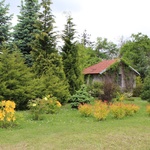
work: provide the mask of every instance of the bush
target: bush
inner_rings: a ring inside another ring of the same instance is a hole
[[[57,113],[59,109],[61,106],[60,102],[58,101],[57,100],[55,97],[51,97],[50,95],[47,96],[42,99],[38,99],[40,98],[33,100],[29,101],[28,106],[30,110],[31,114],[33,120],[42,120],[43,118],[43,114],[52,114]]]
[[[95,101],[95,103],[93,107],[93,115],[96,120],[103,120],[107,118],[105,117],[107,117],[109,113],[109,109],[107,103],[105,102],[99,101]]]
[[[139,97],[141,94],[142,89],[143,85],[142,80],[140,76],[139,75],[136,79],[136,86],[133,90],[133,96],[135,97]]]
[[[81,115],[86,117],[91,116],[92,112],[92,105],[88,104],[83,104],[85,105],[79,105],[78,109],[81,114]]]
[[[29,99],[34,99],[36,96],[38,92],[36,89],[40,86],[39,82],[36,80],[34,80],[34,75],[31,71],[25,64],[20,52],[16,51],[15,51],[12,53],[11,53],[7,50],[3,50],[3,54],[0,55],[0,96],[0,100],[6,99],[10,99],[13,100],[16,104],[16,109],[25,109],[27,108],[27,104]]]
[[[76,91],[76,92],[72,97],[71,95],[70,103],[71,101],[71,106],[72,108],[76,108],[77,109],[81,103],[83,106],[83,104],[90,103],[93,99],[93,97],[87,92],[87,88],[86,85],[82,85],[80,89],[81,90]]]
[[[132,104],[125,104],[121,102],[117,103],[115,103],[111,105],[110,106],[111,111],[113,116],[114,116],[114,118],[120,119],[125,117],[126,116],[131,116],[136,113],[139,109],[139,106]]]
[[[15,109],[14,111],[16,104],[12,101],[8,100],[6,101],[4,100],[0,102],[0,127],[4,128],[11,127],[15,125],[15,123],[14,123],[16,119],[15,116]]]
[[[144,80],[144,82],[141,95],[141,99],[145,100],[150,101],[150,73]]]
[[[101,99],[101,95],[104,94],[103,87],[103,83],[101,82],[93,82],[92,84],[88,85],[87,90],[88,88],[88,90],[91,95],[92,96],[96,98],[97,98]]]
[[[146,111],[150,117],[150,103],[148,106],[147,104]]]
[[[102,95],[102,99],[103,101],[106,100],[110,102],[116,95],[116,92],[119,91],[118,86],[111,82],[107,81],[105,81],[103,86],[104,94]]]

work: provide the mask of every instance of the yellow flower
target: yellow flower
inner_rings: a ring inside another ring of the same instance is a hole
[[[10,119],[12,118],[8,117],[5,119],[9,122],[12,120]]]
[[[56,101],[56,103],[57,107],[61,107],[61,103],[58,101]]]
[[[35,107],[37,105],[35,103],[31,106]]]

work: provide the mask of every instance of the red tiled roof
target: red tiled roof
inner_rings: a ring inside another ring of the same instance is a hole
[[[117,61],[117,59],[114,59],[110,60],[103,60],[103,61],[89,67],[84,69],[83,74],[97,74],[105,72],[107,68],[108,68]]]

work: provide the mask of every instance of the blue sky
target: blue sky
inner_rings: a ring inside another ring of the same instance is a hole
[[[63,12],[70,12],[71,16],[73,17],[73,21],[76,25],[76,28],[79,33],[83,33],[83,32],[86,28],[87,32],[87,33],[91,34],[91,39],[95,41],[97,37],[104,37],[108,38],[108,40],[116,42],[119,41],[120,37],[124,36],[122,37],[128,38],[132,33],[136,34],[140,32],[149,36],[150,36],[150,18],[149,20],[150,11],[149,6],[150,8],[150,0],[53,0],[52,11],[52,12],[55,17],[56,25],[58,30],[60,31],[64,29],[64,25],[66,22],[65,13]],[[18,21],[16,16],[19,12],[19,8],[16,6],[20,5],[20,0],[5,0],[6,4],[10,3],[10,13],[14,13],[14,16],[12,21],[14,25]]]

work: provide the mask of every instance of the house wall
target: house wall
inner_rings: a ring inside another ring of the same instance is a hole
[[[88,84],[94,82],[105,82],[103,81],[111,82],[118,85],[119,87],[120,85],[121,90],[124,91],[129,91],[131,92],[136,86],[136,81],[135,83],[136,76],[135,72],[122,64],[116,68],[118,69],[112,70],[111,69],[100,75],[101,74],[97,74],[85,75],[89,77],[86,80],[86,81]]]

